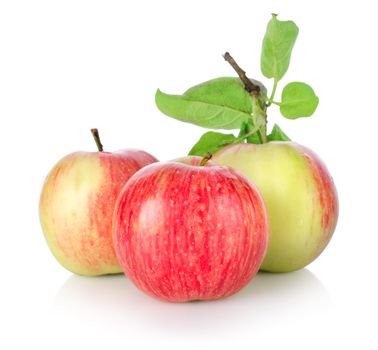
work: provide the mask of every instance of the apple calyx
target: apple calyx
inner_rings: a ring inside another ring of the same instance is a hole
[[[92,134],[96,144],[99,152],[103,152],[103,146],[100,139],[99,133],[97,128],[92,128],[91,131]]]

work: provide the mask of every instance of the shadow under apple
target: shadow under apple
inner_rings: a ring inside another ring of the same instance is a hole
[[[207,336],[213,332],[225,331],[231,336],[234,332],[247,331],[251,332],[258,331],[264,325],[269,324],[271,328],[283,326],[287,327],[298,322],[305,322],[307,318],[322,317],[330,310],[332,302],[325,288],[312,272],[306,269],[295,272],[282,274],[260,273],[244,288],[236,294],[228,298],[211,302],[195,302],[179,304],[172,304],[156,300],[145,295],[141,292],[123,275],[118,275],[98,277],[84,277],[73,275],[65,282],[56,295],[53,311],[78,323],[88,322],[100,328],[104,325],[120,330],[126,334],[130,332],[140,332],[142,335],[146,328],[161,333],[166,336],[185,335]]]

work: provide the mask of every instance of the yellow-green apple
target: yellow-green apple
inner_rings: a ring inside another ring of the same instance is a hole
[[[273,272],[284,272],[293,271],[304,267],[318,257],[330,240],[336,225],[338,214],[338,202],[336,190],[332,179],[325,165],[316,154],[307,148],[292,142],[270,142],[262,145],[246,144],[239,144],[227,146],[214,154],[213,161],[223,165],[227,165],[239,171],[250,179],[260,191],[267,207],[270,230],[270,239],[267,253],[260,269]]]
[[[138,170],[146,165],[157,161],[153,156],[141,150],[127,149],[112,153],[102,151],[102,147],[95,129],[92,129],[100,152],[77,152],[67,155],[54,166],[46,178],[41,193],[39,209],[42,228],[49,247],[56,258],[64,267],[73,272],[82,275],[96,275],[118,273],[122,272],[115,255],[112,243],[112,218],[117,198],[122,188],[129,178]]]
[[[181,302],[193,300],[212,300],[228,296],[238,291],[249,282],[258,270],[266,251],[268,239],[268,226],[266,210],[260,195],[253,184],[246,178],[230,168],[211,164],[201,165],[198,157],[189,157],[174,161],[149,165],[132,176],[123,189],[117,201],[113,223],[113,236],[116,254],[125,273],[139,289],[152,296],[162,300],[173,302]]]

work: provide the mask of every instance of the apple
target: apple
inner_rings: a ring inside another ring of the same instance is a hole
[[[251,182],[243,176],[230,168],[202,162],[200,157],[187,157],[179,160],[149,165],[132,176],[123,189],[118,199],[114,215],[113,236],[116,254],[125,273],[139,289],[156,298],[171,302],[183,302],[193,300],[212,300],[228,296],[235,293],[248,283],[258,271],[266,251],[268,239],[268,224],[265,206],[259,193]]]
[[[218,164],[230,166],[245,175],[254,183],[261,193],[267,207],[270,230],[270,239],[267,253],[260,269],[273,272],[285,272],[297,270],[309,264],[320,255],[330,240],[335,229],[338,215],[338,200],[336,190],[332,179],[325,165],[316,154],[304,146],[291,142],[270,142],[262,145],[246,144],[238,144],[227,146],[215,153],[212,160]]]
[[[99,152],[77,152],[67,155],[54,166],[46,178],[42,190],[39,207],[41,225],[49,247],[56,258],[64,267],[72,272],[82,275],[97,275],[117,273],[122,272],[115,255],[112,243],[112,218],[115,205],[118,196],[125,183],[136,171],[146,165],[158,161],[153,156],[141,150],[127,149],[112,153],[102,151],[102,146],[96,129],[91,129],[99,148]]]

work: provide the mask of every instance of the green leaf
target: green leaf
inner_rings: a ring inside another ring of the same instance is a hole
[[[267,137],[269,142],[270,141],[290,141],[290,139],[282,130],[277,124],[275,124],[270,134]]]
[[[241,124],[249,119],[252,111],[251,98],[239,78],[223,77],[206,82],[191,88],[182,95],[170,95],[157,90],[155,98],[156,104],[160,111],[173,118],[207,128],[232,130],[230,129],[239,129]]]
[[[304,83],[300,82],[292,82],[285,86],[282,92],[282,102],[277,104],[280,106],[280,111],[283,116],[290,119],[295,119],[301,117],[308,117],[312,115],[315,111],[317,107],[319,102],[319,98],[315,94],[314,90],[308,85]]]
[[[254,127],[251,121],[250,121],[243,123],[239,133],[238,138],[241,137],[249,132],[253,130]],[[257,144],[261,144],[262,143],[259,136],[258,131],[254,133],[246,138],[247,143]]]
[[[232,143],[236,138],[233,134],[224,134],[210,131],[203,134],[196,144],[193,147],[188,154],[191,155],[204,156],[207,152],[214,153],[221,148],[227,145]]]
[[[263,41],[261,59],[261,72],[268,78],[273,78],[277,81],[281,79],[288,69],[290,61],[291,53],[297,37],[299,29],[293,21],[281,21],[277,19],[277,15],[273,14],[271,19],[268,24],[266,32]]]

